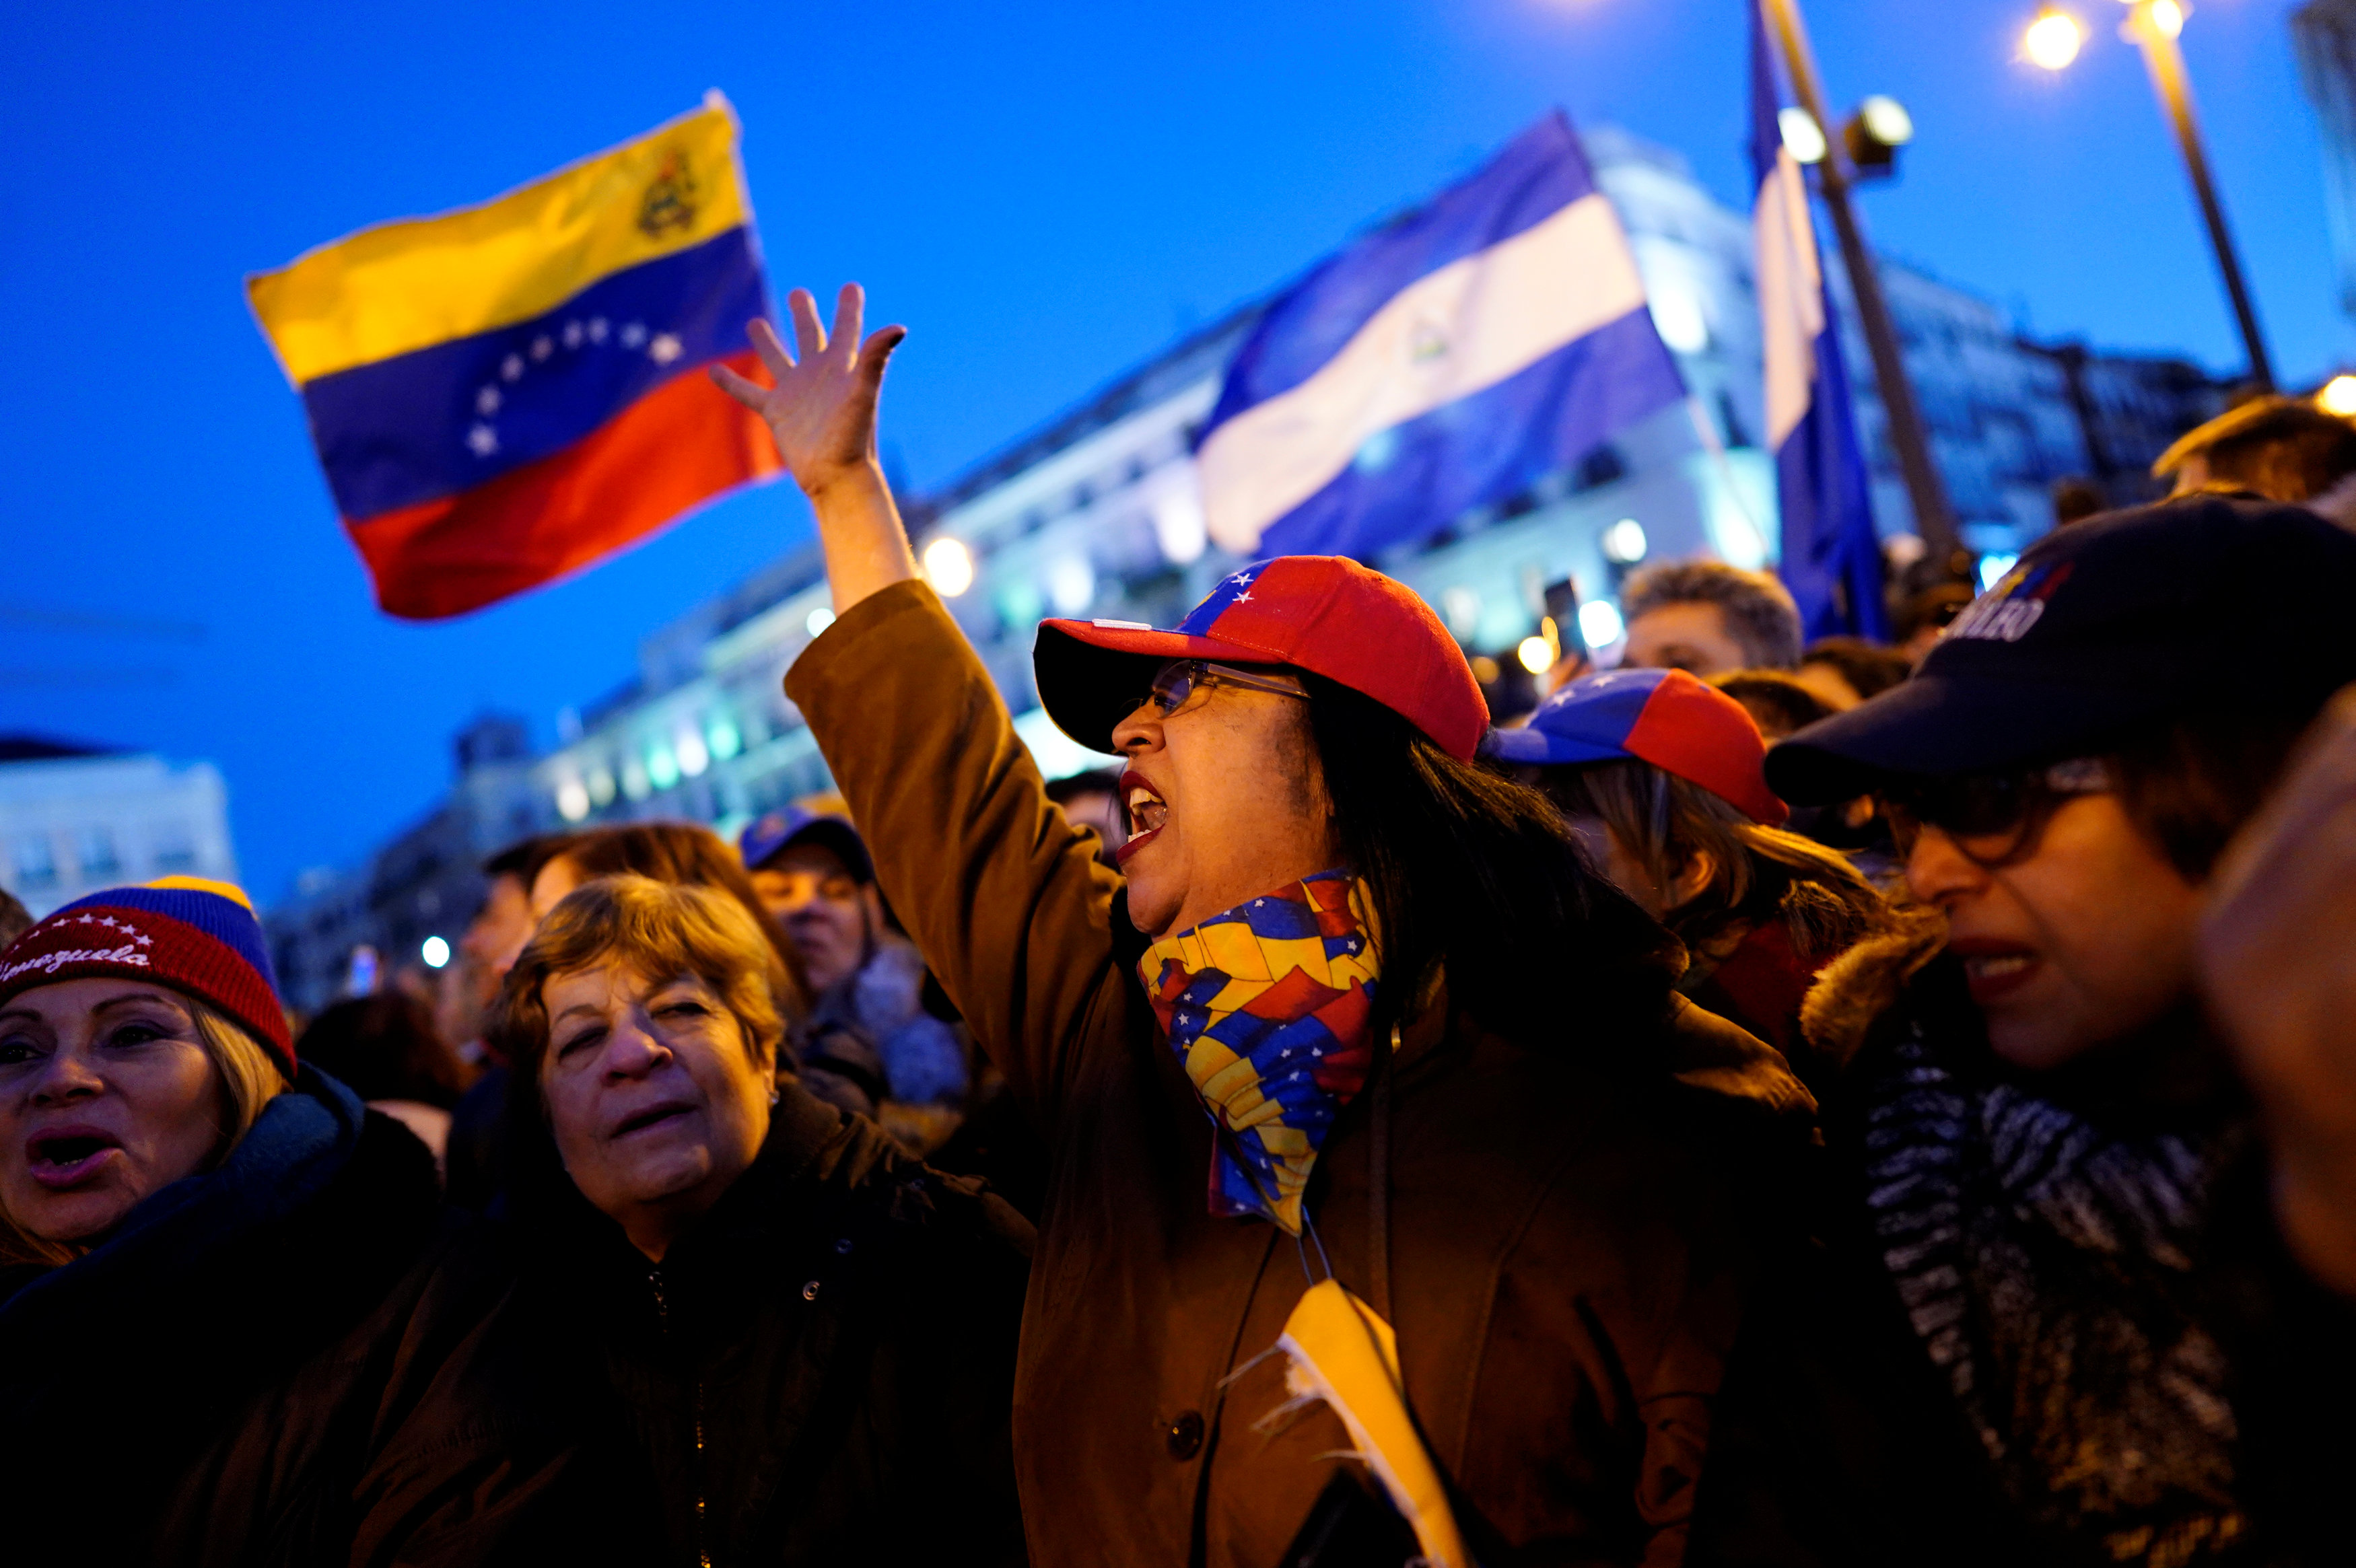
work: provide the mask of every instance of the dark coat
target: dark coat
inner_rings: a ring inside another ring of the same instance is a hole
[[[854,605],[802,656],[787,680],[875,854],[882,885],[938,978],[1050,1147],[1052,1162],[1024,1327],[1013,1430],[1033,1557],[1041,1564],[1275,1564],[1351,1446],[1337,1418],[1321,1407],[1268,1436],[1253,1425],[1287,1401],[1281,1359],[1264,1357],[1308,1284],[1309,1254],[1263,1221],[1215,1218],[1205,1211],[1211,1132],[1132,969],[1143,947],[1123,912],[1121,882],[1051,803],[986,670],[929,589],[908,582]],[[1492,1034],[1442,995],[1408,1020],[1390,1074],[1345,1109],[1322,1151],[1308,1198],[1333,1273],[1396,1326],[1407,1394],[1483,1562],[1674,1562],[1751,1250],[1740,1193],[1697,1144],[1739,1138],[1697,1108],[1705,1103],[1766,1125],[1813,1107],[1779,1060],[1749,1035],[1678,1000],[1645,1034],[1547,1051]],[[1717,1093],[1690,1094],[1658,1073],[1643,1088],[1601,1062],[1676,1051]],[[1574,1036],[1580,997],[1563,997]]]
[[[274,1098],[220,1168],[165,1188],[140,1203],[104,1243],[63,1267],[15,1269],[0,1282],[0,1431],[9,1435],[7,1463],[0,1465],[0,1553],[13,1562],[147,1563],[158,1520],[175,1509],[202,1454],[256,1397],[334,1350],[376,1313],[426,1246],[438,1200],[432,1157],[402,1125],[363,1106],[345,1087],[306,1067],[292,1090]]]
[[[431,1256],[339,1357],[323,1358],[246,1413],[210,1459],[181,1533],[187,1562],[659,1564],[1020,1563],[1023,1549],[1006,1432],[1029,1225],[991,1195],[905,1158],[876,1128],[787,1085],[757,1161],[656,1266],[545,1163],[549,1151],[522,1150],[505,1219],[454,1217]],[[267,1553],[230,1550],[268,1522]]]
[[[2240,1098],[2222,1079],[2160,1094],[2136,1080],[2165,1047],[2027,1079],[1997,1062],[1935,916],[1861,944],[1829,968],[1805,1009],[1824,1096],[1825,1155],[1810,1208],[1753,1304],[1726,1381],[1712,1461],[1701,1482],[1688,1560],[1693,1565],[2180,1563],[2244,1560],[2250,1521],[2236,1466],[2233,1381],[2209,1255],[2218,1189],[2248,1147]]]

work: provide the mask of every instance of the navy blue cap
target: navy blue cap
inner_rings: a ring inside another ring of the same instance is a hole
[[[2265,710],[2308,711],[2356,676],[2356,537],[2303,507],[2211,496],[2168,502],[2092,519],[2050,533],[1955,619],[1912,678],[1853,709],[1804,728],[1769,752],[1766,779],[1782,797],[1804,805],[1855,798],[1890,776],[1947,777],[2094,754],[2140,727],[2220,699]]]
[[[835,854],[853,879],[863,884],[875,880],[872,859],[852,822],[839,814],[815,812],[791,805],[758,816],[742,831],[737,844],[742,860],[748,871],[757,869],[794,845],[804,842],[815,843]]]

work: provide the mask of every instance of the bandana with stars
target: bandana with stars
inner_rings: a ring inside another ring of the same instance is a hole
[[[1302,1228],[1302,1197],[1314,1160],[1338,1114],[1363,1087],[1372,1061],[1370,1019],[1378,971],[1366,886],[1344,870],[1318,874],[1252,900],[1152,944],[1138,966],[1150,1000],[1215,1128],[1209,1208],[1218,1215],[1262,1215],[1293,1236]]]

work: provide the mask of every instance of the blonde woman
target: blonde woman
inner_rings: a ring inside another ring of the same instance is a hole
[[[195,1461],[254,1395],[353,1330],[419,1255],[437,1202],[432,1158],[402,1127],[367,1112],[347,1088],[296,1062],[258,922],[239,889],[189,878],[90,894],[33,925],[0,954],[0,1430],[13,1435],[0,1490],[12,1561],[146,1561],[162,1550],[149,1536]]]

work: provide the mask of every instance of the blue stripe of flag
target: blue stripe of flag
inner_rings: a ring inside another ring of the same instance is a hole
[[[341,517],[356,522],[465,491],[573,445],[657,387],[747,347],[746,324],[767,311],[766,293],[749,230],[740,227],[691,248],[605,277],[541,317],[316,379],[303,389],[315,439]]]

